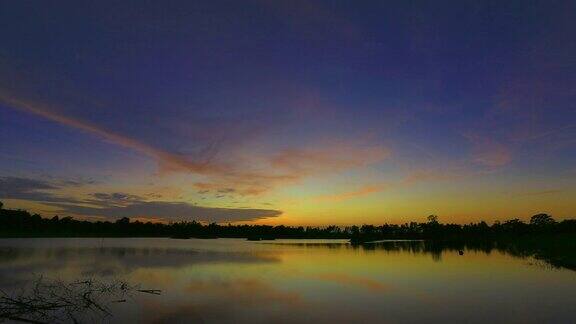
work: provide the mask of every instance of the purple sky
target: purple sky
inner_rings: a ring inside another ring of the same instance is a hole
[[[14,0],[0,2],[0,196],[8,207],[28,208],[41,213],[112,219],[123,216],[163,220],[186,219],[297,224],[339,224],[422,220],[431,213],[440,215],[441,220],[460,222],[528,217],[536,212],[548,212],[559,218],[574,216],[576,187],[576,4],[572,1],[382,1],[71,1],[47,2]]]

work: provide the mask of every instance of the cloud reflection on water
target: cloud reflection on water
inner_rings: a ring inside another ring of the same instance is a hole
[[[50,278],[75,280],[88,277],[110,280],[120,277],[145,288],[162,290],[162,296],[137,295],[132,302],[119,306],[111,322],[178,323],[196,322],[201,323],[261,323],[391,321],[443,321],[450,320],[473,321],[481,311],[485,318],[515,319],[524,318],[533,309],[539,312],[535,319],[567,319],[568,313],[564,310],[576,296],[571,273],[561,268],[551,273],[550,268],[528,266],[531,250],[518,245],[515,250],[489,244],[469,243],[440,244],[420,241],[386,242],[358,247],[336,241],[276,241],[256,243],[230,239],[204,240],[150,239],[66,239],[0,240],[0,289],[18,289],[38,275]],[[459,248],[466,252],[459,257]]]

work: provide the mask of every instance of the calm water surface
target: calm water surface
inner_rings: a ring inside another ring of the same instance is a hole
[[[360,322],[409,323],[442,321],[476,323],[493,322],[544,323],[576,323],[576,271],[560,267],[554,267],[533,258],[513,256],[503,251],[466,249],[461,257],[457,250],[445,248],[426,249],[423,242],[387,242],[368,248],[355,248],[342,241],[297,241],[283,240],[259,242],[231,239],[203,240],[179,240],[159,238],[101,239],[82,239],[0,239],[0,288],[6,292],[20,289],[38,277],[66,280],[93,278],[106,281],[122,279],[147,289],[162,289],[162,295],[136,294],[128,302],[113,305],[111,317],[104,318],[105,322],[182,323],[293,323],[327,322],[350,323]]]

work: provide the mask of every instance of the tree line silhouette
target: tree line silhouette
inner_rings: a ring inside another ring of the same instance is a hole
[[[576,219],[570,219],[557,222],[549,214],[539,214],[532,216],[529,223],[514,219],[503,222],[497,221],[490,225],[483,221],[464,225],[456,224],[441,224],[435,215],[428,216],[427,222],[411,222],[398,225],[394,224],[351,226],[342,227],[333,225],[321,227],[304,226],[238,225],[229,224],[223,225],[214,223],[204,224],[194,221],[187,221],[167,223],[159,223],[132,221],[125,217],[112,222],[108,221],[94,221],[78,220],[71,217],[60,217],[44,218],[38,214],[31,214],[24,210],[4,209],[0,201],[0,237],[146,237],[201,238],[247,238],[252,240],[269,239],[305,238],[314,239],[350,239],[353,244],[385,239],[444,239],[477,238],[485,239],[512,236],[576,234]]]

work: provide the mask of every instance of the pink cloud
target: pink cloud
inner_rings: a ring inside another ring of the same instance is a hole
[[[364,185],[357,189],[334,194],[319,195],[314,198],[315,200],[323,202],[340,202],[388,190],[406,188],[421,182],[432,181],[447,181],[471,175],[471,173],[460,170],[450,170],[446,171],[427,169],[418,169],[408,171],[407,175],[399,180],[386,183],[382,182],[381,183],[369,184]]]
[[[356,190],[341,193],[325,195],[318,196],[316,199],[320,201],[325,201],[338,202],[371,194],[372,193],[380,192],[388,188],[388,186],[381,184],[374,185],[365,185]]]
[[[282,151],[271,158],[271,165],[276,168],[292,174],[310,174],[337,171],[345,169],[364,166],[381,161],[390,156],[390,151],[384,147],[378,146],[370,146],[360,147],[349,144],[335,143],[327,143],[325,148],[301,149],[290,149]]]
[[[379,145],[360,143],[349,143],[334,141],[306,148],[288,148],[268,156],[258,157],[254,155],[249,157],[247,161],[241,161],[229,156],[227,162],[218,162],[207,159],[195,159],[185,155],[171,152],[123,135],[87,121],[65,115],[56,111],[47,105],[25,101],[0,91],[0,100],[13,108],[39,116],[63,125],[77,129],[102,139],[110,143],[134,150],[152,158],[158,163],[160,174],[175,172],[187,172],[206,177],[205,181],[201,181],[196,184],[197,188],[205,190],[213,189],[234,188],[236,193],[244,195],[254,195],[263,193],[282,185],[294,184],[306,177],[331,173],[365,166],[383,160],[389,156],[389,150]],[[261,166],[256,169],[255,165]]]
[[[491,138],[477,135],[466,135],[466,137],[472,144],[471,160],[475,163],[490,168],[496,168],[504,166],[508,164],[513,160],[513,156],[511,148],[508,146]]]

